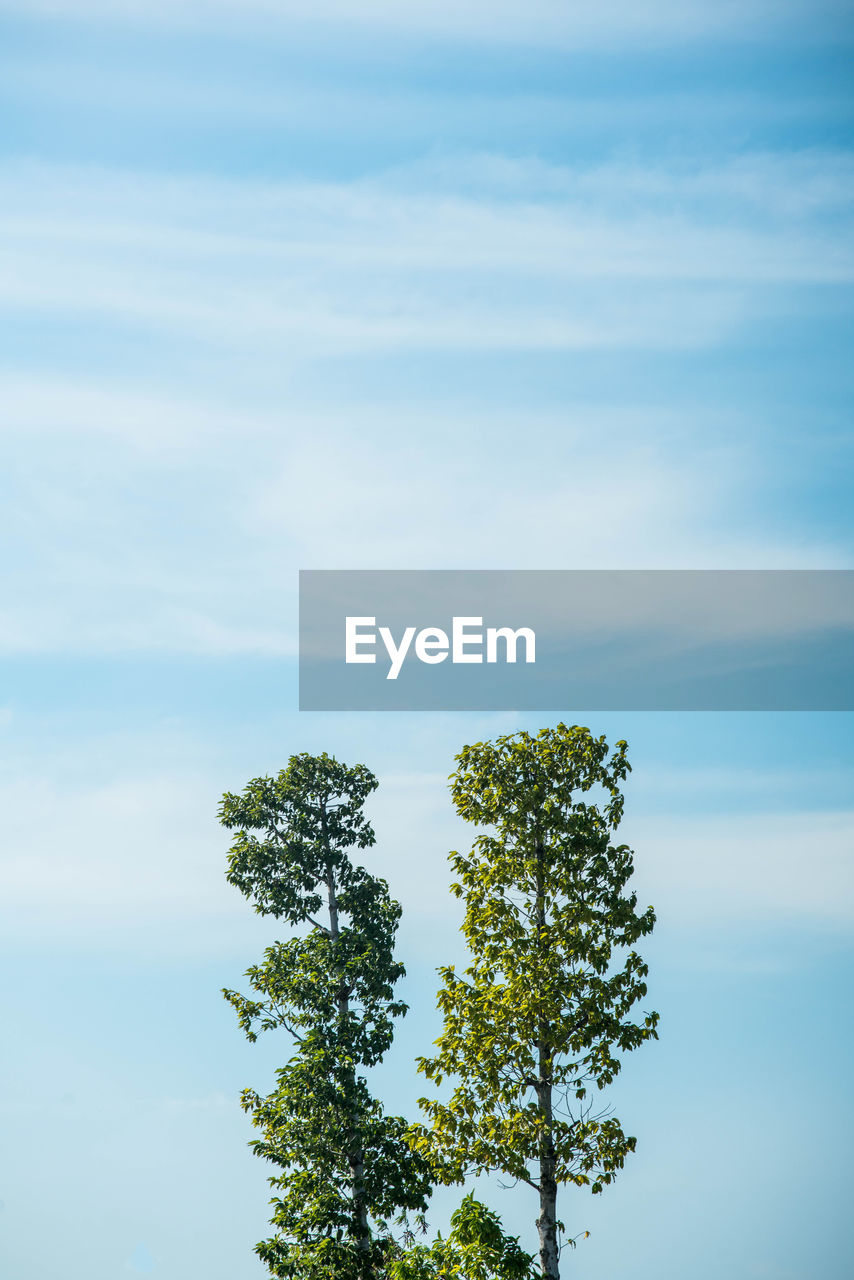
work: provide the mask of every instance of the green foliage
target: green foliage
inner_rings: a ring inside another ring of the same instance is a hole
[[[630,770],[623,741],[610,753],[604,738],[594,738],[587,729],[562,725],[533,736],[522,732],[465,748],[457,757],[459,767],[452,779],[452,797],[461,817],[488,829],[476,838],[471,853],[449,855],[457,878],[451,890],[466,903],[464,928],[473,962],[461,977],[452,966],[439,969],[444,983],[438,999],[445,1018],[435,1057],[419,1059],[419,1068],[432,1082],[457,1081],[448,1101],[420,1100],[431,1126],[415,1125],[410,1134],[415,1149],[429,1157],[443,1182],[461,1181],[467,1174],[494,1169],[539,1191],[542,1274],[557,1276],[555,1199],[558,1183],[588,1185],[595,1194],[612,1180],[636,1142],[605,1109],[595,1110],[589,1091],[605,1089],[620,1070],[620,1055],[657,1036],[655,1012],[634,1023],[629,1012],[646,994],[647,967],[632,945],[654,927],[653,909],[638,913],[635,894],[625,891],[634,866],[630,848],[610,842],[624,810],[620,784]],[[619,964],[615,951],[631,948]]]
[[[424,1159],[405,1142],[405,1121],[384,1114],[357,1068],[377,1064],[392,1042],[394,1018],[406,1012],[406,1004],[394,998],[394,985],[405,971],[392,955],[401,907],[390,898],[386,883],[352,864],[347,850],[372,846],[375,835],[363,812],[364,801],[378,783],[364,766],[347,767],[327,755],[300,754],[275,778],[255,778],[240,795],[224,796],[219,818],[235,832],[228,863],[228,879],[264,914],[285,920],[298,932],[266,949],[264,962],[247,970],[253,995],[224,990],[247,1037],[254,1042],[259,1032],[284,1027],[293,1039],[294,1055],[277,1073],[277,1086],[266,1098],[246,1089],[241,1103],[261,1133],[252,1148],[281,1170],[271,1178],[274,1235],[255,1248],[272,1275],[303,1280],[370,1280],[383,1274],[394,1243],[388,1220],[425,1209],[431,1182]]]
[[[451,1217],[451,1233],[446,1241],[440,1235],[432,1245],[415,1245],[392,1260],[388,1270],[389,1280],[436,1280],[447,1277],[456,1280],[532,1280],[534,1275],[533,1258],[522,1250],[517,1238],[508,1236],[503,1232],[498,1216],[469,1194]]]

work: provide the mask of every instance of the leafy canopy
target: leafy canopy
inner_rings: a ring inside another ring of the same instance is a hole
[[[657,1013],[633,1022],[629,1012],[646,994],[647,967],[632,946],[655,925],[652,908],[638,914],[636,895],[625,890],[634,866],[631,849],[610,839],[624,811],[620,785],[629,771],[625,742],[617,742],[613,751],[585,728],[560,725],[533,736],[523,732],[468,746],[459,755],[451,791],[459,815],[484,828],[469,853],[452,852],[450,859],[457,878],[451,890],[465,902],[464,930],[473,960],[462,976],[450,965],[439,970],[444,984],[438,996],[445,1022],[435,1057],[419,1059],[419,1069],[438,1086],[447,1078],[456,1083],[447,1101],[420,1099],[431,1126],[414,1125],[410,1140],[431,1160],[446,1183],[486,1170],[498,1170],[545,1193],[549,1184],[570,1182],[599,1191],[612,1180],[636,1142],[606,1110],[595,1110],[588,1091],[605,1089],[620,1071],[620,1055],[656,1036]],[[631,948],[621,963],[615,953]]]
[[[247,1037],[254,1042],[259,1032],[285,1028],[295,1045],[292,1057],[277,1073],[275,1089],[266,1097],[245,1089],[241,1103],[262,1135],[252,1145],[257,1154],[280,1168],[271,1179],[274,1235],[255,1248],[273,1275],[308,1280],[371,1280],[382,1275],[393,1241],[388,1219],[410,1211],[423,1212],[431,1186],[426,1163],[407,1145],[403,1118],[385,1115],[357,1068],[377,1064],[392,1043],[394,1018],[406,1013],[406,1005],[394,996],[394,986],[405,970],[392,954],[400,911],[385,882],[352,863],[348,850],[372,846],[375,836],[362,807],[378,782],[362,764],[350,768],[327,755],[295,755],[277,777],[253,779],[240,795],[225,794],[219,815],[224,825],[235,830],[226,877],[263,913],[287,921],[295,933],[267,949],[262,963],[247,970],[252,995],[225,990]]]
[[[389,1268],[389,1280],[435,1280],[446,1277],[456,1280],[534,1280],[533,1258],[520,1247],[518,1239],[505,1234],[497,1215],[468,1194],[451,1217],[451,1231],[446,1241],[440,1235],[432,1245],[415,1245],[391,1261]]]

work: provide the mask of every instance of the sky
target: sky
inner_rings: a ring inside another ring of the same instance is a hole
[[[601,0],[457,1],[321,0],[0,0],[0,492],[2,496],[0,944],[4,1049],[0,1062],[0,1273],[8,1280],[260,1280],[252,1245],[266,1233],[266,1169],[250,1152],[239,1090],[268,1087],[288,1048],[281,1039],[247,1045],[222,997],[276,934],[224,880],[228,835],[215,822],[218,799],[307,749],[367,764],[381,781],[370,808],[379,839],[367,859],[405,908],[399,941],[410,1011],[374,1083],[389,1105],[414,1119],[423,1085],[411,1065],[438,1033],[435,966],[464,959],[445,855],[472,836],[453,814],[445,782],[463,743],[579,717],[570,706],[541,714],[309,714],[296,711],[296,587],[299,568],[852,568],[851,435],[854,181],[851,5],[816,0]],[[638,1152],[602,1198],[567,1190],[560,1209],[571,1234],[592,1233],[564,1263],[573,1280],[845,1280],[854,1270],[845,1188],[851,1177],[854,938],[854,735],[850,713],[584,714],[592,731],[628,740],[633,764],[623,836],[635,848],[639,899],[656,905],[659,925],[645,947],[661,1039],[630,1056],[612,1097]],[[534,1243],[532,1195],[487,1184],[478,1188],[526,1243]],[[462,1193],[437,1192],[431,1223],[441,1229]]]

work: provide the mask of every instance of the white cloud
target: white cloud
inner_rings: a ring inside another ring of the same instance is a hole
[[[6,437],[18,432],[29,439],[77,441],[92,451],[90,471],[96,471],[95,461],[105,441],[115,440],[139,456],[140,466],[152,459],[165,470],[177,469],[192,463],[202,449],[224,445],[250,428],[255,436],[265,429],[274,434],[275,424],[200,399],[157,391],[145,385],[130,387],[108,376],[100,378],[70,377],[52,373],[49,379],[40,375],[11,372],[0,373],[0,391],[3,399]]]
[[[311,405],[292,405],[278,422],[272,414],[244,414],[180,397],[158,401],[156,421],[175,426],[162,448],[143,428],[149,396],[65,385],[48,393],[17,384],[9,390],[18,428],[38,452],[38,468],[17,462],[7,474],[21,483],[4,516],[8,534],[22,549],[9,569],[0,626],[0,647],[7,652],[295,654],[296,568],[844,568],[845,552],[828,541],[760,528],[754,516],[754,484],[763,467],[761,449],[738,437],[743,424],[697,409],[686,435],[682,411],[579,406],[524,415],[499,408],[448,415],[441,405],[416,409],[408,405],[319,410]],[[88,458],[81,473],[78,449]]]
[[[83,777],[69,777],[70,761],[54,753],[37,779],[28,769],[8,771],[0,786],[0,798],[8,815],[0,864],[0,911],[4,936],[37,939],[46,935],[83,946],[94,940],[151,952],[197,949],[204,954],[233,948],[256,936],[269,940],[276,931],[276,923],[254,917],[251,905],[224,879],[229,835],[215,820],[221,790],[198,774],[187,774],[176,761],[180,751],[172,745],[173,769],[166,775],[108,766],[101,750],[78,746],[73,756],[89,760]],[[440,776],[419,774],[390,778],[372,812],[382,840],[375,851],[365,856],[376,873],[386,875],[412,916],[436,920],[449,914],[444,831],[456,827]],[[441,837],[432,844],[426,834],[427,825]],[[131,740],[121,750],[140,750]]]
[[[192,129],[259,130],[297,138],[319,159],[345,147],[355,156],[390,153],[416,157],[426,149],[429,161],[406,159],[405,170],[432,174],[441,188],[452,174],[457,188],[468,190],[472,181],[514,172],[534,182],[556,167],[532,159],[542,148],[544,120],[551,139],[560,138],[562,153],[587,155],[593,142],[610,150],[630,119],[633,142],[645,149],[672,134],[674,120],[679,121],[679,136],[706,135],[709,116],[715,118],[715,140],[702,158],[704,166],[742,134],[747,117],[756,132],[778,136],[786,129],[808,130],[821,136],[830,106],[826,94],[771,96],[759,86],[729,87],[724,95],[712,86],[624,83],[618,95],[580,83],[515,85],[511,94],[501,76],[489,83],[419,81],[384,69],[369,75],[350,74],[334,61],[325,75],[314,48],[302,59],[290,39],[288,72],[247,82],[237,65],[231,77],[219,67],[213,77],[203,60],[193,59],[193,67],[156,62],[157,94],[152,96],[152,63],[143,55],[138,64],[109,62],[96,54],[74,58],[22,52],[3,68],[8,93],[61,113],[101,111],[104,102],[133,129],[143,117],[151,130],[170,129],[177,118]],[[469,154],[501,137],[514,159]],[[782,210],[790,210],[796,197],[791,186],[783,192]],[[437,154],[437,138],[447,139],[454,152]],[[228,172],[229,150],[219,155],[217,168]],[[631,180],[617,194],[634,198]],[[630,156],[613,168],[632,171]],[[559,167],[546,184],[560,187]],[[752,169],[754,156],[749,154],[745,168]]]
[[[636,884],[641,903],[652,902],[666,926],[720,925],[734,922],[824,924],[849,927],[854,920],[854,811],[703,814],[676,818],[650,817],[627,821],[623,838],[636,849]]]
[[[610,166],[585,170],[480,163],[479,191],[452,168],[427,186],[417,170],[347,183],[186,180],[100,171],[13,165],[0,174],[1,227],[11,255],[0,292],[5,306],[130,325],[205,345],[292,362],[312,353],[425,349],[464,351],[617,348],[683,349],[717,343],[762,311],[762,290],[766,285],[840,283],[854,279],[854,254],[836,222],[840,204],[850,217],[854,179],[850,163],[832,155],[760,158],[757,163],[675,172]]]
[[[786,465],[778,447],[771,476],[762,424],[743,412],[696,403],[687,387],[682,402],[631,407],[610,402],[610,385],[596,398],[511,410],[490,389],[487,370],[478,404],[451,402],[440,384],[424,401],[336,397],[334,359],[452,351],[454,358],[549,350],[681,350],[730,342],[771,308],[778,314],[790,286],[850,279],[854,258],[841,231],[854,201],[854,171],[840,153],[809,153],[709,165],[561,167],[475,155],[469,164],[436,161],[349,183],[208,180],[11,163],[0,172],[0,222],[12,259],[0,296],[17,313],[67,332],[82,327],[107,343],[117,331],[163,360],[163,375],[127,380],[106,355],[62,376],[36,357],[26,373],[0,374],[5,406],[5,520],[11,545],[0,648],[9,651],[294,653],[295,572],[298,567],[841,567],[847,555],[829,540],[792,527],[772,529],[756,502],[766,478],[776,484]]]
[[[576,0],[531,0],[523,7],[510,0],[466,0],[455,4],[448,0],[417,0],[404,6],[389,0],[365,0],[355,8],[348,0],[315,0],[310,6],[302,0],[139,0],[28,0],[1,0],[0,11],[37,13],[49,17],[65,17],[175,26],[239,26],[242,33],[267,34],[330,27],[342,35],[360,28],[394,34],[431,35],[491,43],[517,40],[530,45],[554,45],[565,48],[635,44],[673,45],[715,35],[751,37],[816,14],[803,0],[720,0],[713,6],[702,0],[659,0],[639,6],[626,0],[601,0],[595,5]],[[824,1],[828,20],[842,6]]]
[[[632,885],[637,889],[640,907],[653,903],[663,929],[717,930],[752,923],[758,926],[850,926],[854,920],[854,812],[849,809],[807,811],[782,809],[787,801],[779,796],[779,780],[756,771],[753,784],[778,790],[776,806],[765,812],[740,812],[732,803],[731,780],[717,778],[716,813],[693,809],[676,817],[660,814],[626,818],[619,836],[635,850],[636,873]],[[376,802],[379,863],[410,914],[433,914],[438,919],[456,910],[448,904],[446,850],[469,847],[475,830],[455,817],[447,796],[445,780],[428,775],[421,778],[384,776]],[[670,777],[647,773],[643,786],[678,786],[683,773],[676,768]]]
[[[229,837],[215,819],[220,792],[204,780],[177,767],[169,774],[133,774],[101,765],[91,756],[84,776],[62,778],[57,757],[44,764],[39,778],[27,771],[8,772],[0,787],[9,814],[0,861],[0,929],[7,940],[34,946],[46,940],[76,947],[128,951],[146,955],[150,962],[189,953],[199,955],[226,954],[270,939],[274,931],[224,878]],[[78,762],[87,749],[76,743]]]
[[[691,443],[685,436],[682,410],[631,410],[587,405],[523,417],[497,407],[488,418],[445,420],[400,408],[410,430],[403,432],[387,412],[368,423],[354,413],[352,439],[317,424],[259,484],[245,519],[247,527],[267,545],[284,538],[304,568],[781,568],[842,566],[845,556],[822,541],[777,538],[741,524],[722,528],[719,511],[741,504],[740,488],[749,493],[759,463],[749,444],[701,409],[693,413]]]
[[[189,951],[205,956],[268,943],[277,931],[272,921],[258,917],[224,878],[228,836],[215,819],[223,785],[240,785],[229,772],[225,784],[200,765],[200,746],[165,728],[157,737],[75,742],[73,750],[57,746],[37,763],[23,755],[2,781],[0,796],[7,818],[0,867],[0,906],[4,936],[142,951],[151,956]],[[744,789],[725,771],[704,780],[712,788],[675,816],[672,811],[627,818],[620,834],[636,851],[636,886],[641,904],[654,903],[662,932],[692,930],[706,945],[727,930],[849,927],[854,919],[854,812],[847,809],[789,810],[785,776],[753,770],[751,792],[763,795],[766,812],[744,812]],[[406,748],[404,730],[395,748],[370,731],[371,759],[389,758],[379,769],[380,787],[368,807],[379,841],[363,858],[373,872],[384,876],[405,910],[401,945],[410,957],[430,957],[440,937],[445,949],[459,947],[460,904],[449,896],[448,850],[469,848],[475,830],[458,818],[448,796],[446,775],[463,732],[458,718],[425,727],[411,761],[417,770],[398,770],[391,760]],[[674,774],[639,773],[637,795],[657,794],[660,803],[687,786],[697,792],[697,778]],[[366,752],[365,730],[346,725],[323,729],[324,740],[348,754]],[[475,737],[498,732],[505,717],[495,716],[466,721]],[[753,955],[735,958],[738,967],[778,962]],[[159,772],[144,762],[159,756]],[[704,811],[712,794],[716,809]]]
[[[215,822],[216,799],[196,779],[153,777],[140,780],[120,778],[82,789],[18,778],[2,787],[9,814],[2,865],[3,897],[18,912],[58,911],[71,920],[105,918],[119,913],[128,921],[142,922],[147,917],[232,914],[239,898],[224,882],[223,836]]]

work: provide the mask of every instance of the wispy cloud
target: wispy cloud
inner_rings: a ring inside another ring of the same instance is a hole
[[[741,425],[697,410],[692,425],[713,437],[702,448],[684,428],[681,411],[582,406],[524,414],[498,408],[447,417],[441,405],[414,410],[403,404],[347,411],[297,403],[279,417],[235,413],[227,406],[179,398],[158,402],[151,435],[146,432],[147,397],[63,384],[48,394],[16,384],[9,393],[26,440],[22,454],[11,449],[7,477],[19,490],[6,507],[7,534],[20,550],[9,563],[0,645],[7,652],[158,652],[295,654],[295,569],[312,567],[607,568],[843,567],[845,550],[829,541],[759,528],[753,500],[763,469],[761,450],[738,437]],[[603,440],[611,451],[607,471],[600,465]],[[77,450],[97,459],[80,471]],[[158,424],[175,433],[159,442]],[[34,576],[44,585],[37,595],[30,590]]]
[[[162,777],[134,778],[127,776],[84,788],[18,777],[4,786],[5,801],[22,816],[9,823],[2,864],[4,901],[17,912],[36,919],[42,911],[77,930],[97,921],[141,925],[153,918],[205,918],[234,914],[240,897],[228,888],[223,878],[223,838],[214,819],[217,796],[208,794],[198,779]],[[38,811],[37,824],[30,816]]]
[[[663,927],[668,931],[710,926],[711,932],[751,922],[757,926],[833,926],[847,930],[854,919],[854,812],[849,808],[808,812],[790,808],[778,798],[774,812],[729,812],[730,790],[718,792],[718,803],[725,813],[686,812],[677,817],[664,814],[627,818],[619,835],[635,849],[636,874],[633,883],[641,904],[654,903]],[[447,888],[449,873],[438,850],[468,847],[475,833],[452,815],[443,787],[430,778],[408,780],[387,778],[375,804],[383,837],[376,857],[412,913],[448,915]],[[411,847],[417,841],[417,854],[402,862],[394,851]],[[669,781],[681,777],[677,769]],[[647,775],[647,787],[656,780]]]
[[[594,397],[509,408],[483,377],[479,402],[449,405],[438,369],[432,395],[354,403],[335,393],[335,362],[419,356],[500,360],[505,354],[683,352],[720,349],[796,300],[800,287],[846,283],[854,274],[850,236],[854,170],[845,154],[828,151],[746,157],[728,164],[554,166],[489,155],[421,162],[366,179],[331,182],[200,179],[38,164],[7,164],[0,174],[0,225],[11,257],[0,291],[8,316],[86,341],[72,377],[34,346],[15,373],[0,374],[5,407],[5,521],[11,545],[0,645],[5,651],[294,653],[293,586],[297,567],[839,567],[848,556],[832,539],[756,517],[757,495],[769,471],[761,422],[744,410],[705,404],[686,385],[678,404],[622,405],[607,382]],[[156,378],[123,375],[110,358],[117,335],[163,367]]]
[[[671,927],[695,927],[700,920],[823,923],[849,928],[854,917],[854,811],[842,811],[686,816],[678,819],[644,818],[627,823],[625,838],[632,841],[636,852],[638,896],[655,904],[661,918]]]
[[[560,419],[496,415],[490,434],[481,422],[465,424],[471,440],[456,447],[453,475],[435,455],[437,440],[428,423],[410,439],[395,440],[391,423],[384,443],[374,423],[374,446],[337,440],[319,431],[310,444],[296,445],[280,469],[260,484],[246,522],[261,540],[284,538],[296,551],[302,568],[437,568],[700,568],[841,566],[845,554],[829,545],[769,537],[745,525],[722,530],[721,512],[735,497],[734,473],[748,490],[757,465],[750,448],[731,442],[686,454],[674,442],[679,416],[636,414],[590,408],[567,410]],[[601,440],[613,442],[606,472],[602,469]],[[322,489],[328,504],[319,510],[312,496]]]
[[[464,351],[617,348],[681,349],[718,343],[763,311],[764,286],[846,283],[854,279],[854,254],[839,222],[840,213],[850,224],[854,183],[850,160],[834,155],[769,157],[719,169],[669,172],[630,165],[578,170],[477,160],[468,171],[452,166],[423,174],[416,169],[343,184],[171,179],[106,171],[11,166],[0,175],[4,212],[1,225],[9,251],[0,300],[7,307],[121,324],[236,351],[298,356],[337,351],[430,349]]]
[[[522,8],[511,0],[469,0],[457,5],[445,0],[398,5],[389,0],[367,0],[355,8],[345,0],[316,0],[310,7],[300,0],[142,0],[29,0],[1,0],[0,11],[89,19],[100,19],[166,26],[228,25],[260,31],[331,27],[340,31],[363,29],[448,37],[488,43],[518,40],[535,45],[556,43],[565,48],[649,42],[669,46],[719,34],[744,37],[795,22],[816,11],[803,0],[721,0],[714,7],[700,0],[658,0],[640,7],[625,0],[603,0],[595,6],[551,0],[533,0]],[[828,15],[843,10],[843,5],[823,0],[821,7]]]
[[[5,782],[0,795],[9,814],[0,871],[6,935],[25,933],[31,940],[46,934],[86,946],[94,937],[120,947],[151,946],[154,929],[159,949],[195,948],[209,955],[270,934],[270,922],[258,922],[245,902],[223,877],[228,838],[214,819],[220,789],[212,780],[176,770],[168,775],[130,773],[114,767],[99,785],[80,786],[21,774]],[[641,903],[652,902],[668,932],[712,922],[713,930],[745,924],[849,927],[854,917],[854,814],[848,809],[780,812],[631,817],[621,834],[636,849],[636,885]],[[386,877],[405,909],[407,950],[427,953],[434,930],[452,931],[458,911],[448,893],[447,849],[466,847],[474,833],[453,814],[441,773],[386,774],[370,809],[380,840],[366,858],[373,871]]]

